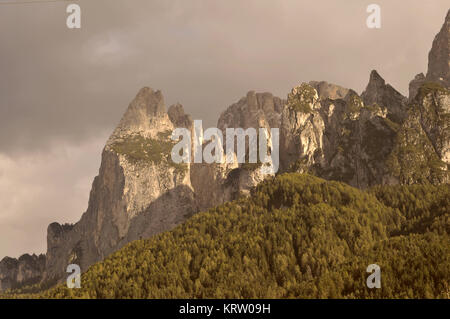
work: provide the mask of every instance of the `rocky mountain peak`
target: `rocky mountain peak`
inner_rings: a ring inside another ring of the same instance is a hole
[[[303,113],[307,114],[311,112],[315,109],[320,108],[318,91],[317,93],[316,89],[307,83],[303,83],[295,87],[294,87],[288,95],[287,103],[287,107],[294,111]]]
[[[430,51],[428,57],[428,71],[425,77],[421,72],[409,83],[409,100],[412,101],[416,96],[421,86],[427,82],[436,82],[447,88],[450,86],[450,9],[447,13],[444,23],[439,33],[435,37]]]
[[[243,128],[256,127],[279,127],[280,119],[280,115],[285,104],[285,101],[267,92],[261,93],[257,93],[254,91],[249,91],[246,96],[242,98],[236,103],[227,108],[220,116],[218,122],[218,128],[224,130],[227,128],[235,128],[239,127]]]
[[[324,99],[329,98],[334,100],[336,99],[340,99],[344,98],[347,94],[348,93],[348,89],[335,84],[329,83],[325,81],[310,81],[308,84],[314,88],[317,92],[320,99]]]
[[[183,106],[181,104],[177,103],[169,107],[168,112],[168,114],[169,118],[174,125],[174,126],[178,127],[191,128],[193,124],[193,121],[190,115],[186,114],[185,113]]]
[[[134,99],[130,104],[125,114],[124,115],[123,119],[137,119],[137,117],[145,115],[150,116],[160,116],[165,113],[165,109],[164,98],[160,90],[155,91],[151,88],[145,87],[139,91]]]
[[[369,80],[368,84],[365,90],[361,95],[361,97],[365,105],[373,105],[375,104],[387,108],[388,114],[388,118],[398,123],[402,122],[406,114],[406,110],[407,98],[405,97],[390,85],[386,83],[376,70],[372,70]]]
[[[119,138],[126,136],[138,134],[147,137],[155,137],[160,132],[172,129],[173,126],[167,114],[163,96],[160,90],[156,90],[156,91],[149,87],[144,87],[139,91],[134,99],[129,105],[120,122],[116,128],[108,143],[109,145]]]
[[[409,100],[411,101],[416,95],[420,87],[426,80],[426,78],[424,74],[422,73],[420,73],[415,76],[415,77],[409,84]]]
[[[385,81],[377,71],[378,70],[372,70],[370,74],[369,81],[369,82],[366,89],[367,91],[367,88],[373,88],[375,89],[384,87],[386,83],[385,82]]]
[[[428,69],[427,78],[428,80],[443,82],[447,87],[450,83],[450,16],[450,9],[447,13],[444,23],[440,31],[436,36],[433,42],[431,51],[429,53]]]

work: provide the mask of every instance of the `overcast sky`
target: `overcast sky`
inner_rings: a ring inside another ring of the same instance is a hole
[[[361,91],[365,88],[371,70],[375,69],[400,92],[406,95],[409,81],[419,72],[426,72],[428,55],[433,38],[442,25],[448,8],[448,1],[342,0],[330,1],[268,0],[81,0],[82,27],[79,31],[66,28],[66,7],[69,2],[7,5],[1,3],[9,0],[0,0],[0,259],[6,255],[17,257],[23,253],[40,253],[46,251],[46,228],[50,222],[77,222],[86,209],[92,180],[98,171],[102,147],[131,100],[142,86],[163,90],[167,106],[179,101],[195,119],[203,119],[206,126],[215,124],[220,112],[246,94],[248,90],[267,91],[284,98],[291,87],[304,81],[323,80]],[[381,5],[382,29],[367,29],[366,24],[366,8],[371,2]]]

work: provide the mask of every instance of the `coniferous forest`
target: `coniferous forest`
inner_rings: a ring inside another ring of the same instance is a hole
[[[327,181],[307,174],[289,173],[261,183],[251,195],[195,215],[186,222],[171,231],[146,239],[132,242],[82,274],[81,289],[68,289],[65,283],[41,292],[37,286],[8,292],[2,297],[17,298],[264,298],[450,298],[450,188],[448,184],[441,185],[381,186],[362,191],[339,182]],[[372,263],[381,267],[381,289],[369,289],[365,282],[370,273],[365,270]]]

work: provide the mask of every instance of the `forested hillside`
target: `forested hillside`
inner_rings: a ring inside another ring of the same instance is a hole
[[[196,215],[175,229],[146,240],[134,241],[101,262],[94,265],[82,276],[82,289],[67,289],[64,284],[36,295],[9,295],[9,297],[78,298],[318,298],[449,298],[450,285],[450,189],[449,185],[382,186],[362,191],[342,183],[329,181],[303,174],[285,174],[260,184],[252,195]],[[367,265],[376,263],[381,267],[381,289],[367,289]]]

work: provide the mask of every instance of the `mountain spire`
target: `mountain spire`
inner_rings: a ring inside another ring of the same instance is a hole
[[[406,104],[406,98],[396,90],[390,85],[386,83],[376,70],[372,70],[370,75],[369,82],[365,90],[361,96],[363,100],[365,105],[369,105],[376,104],[387,108],[388,112],[388,117],[392,120],[398,123],[402,122],[405,116]]]
[[[433,81],[444,82],[445,86],[449,86],[450,82],[450,9],[447,13],[444,23],[440,31],[436,36],[433,42],[432,48],[429,53],[428,70],[426,78]]]

